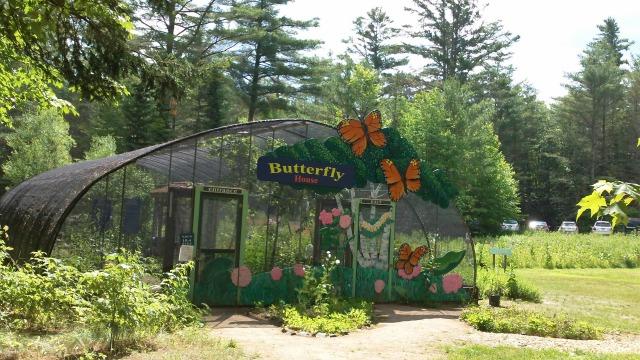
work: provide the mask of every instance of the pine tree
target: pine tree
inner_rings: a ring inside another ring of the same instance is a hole
[[[509,47],[518,40],[519,36],[513,36],[510,32],[504,31],[500,22],[484,22],[476,0],[413,0],[415,8],[406,8],[406,10],[418,16],[419,26],[410,34],[413,38],[426,41],[424,45],[407,45],[407,50],[430,61],[426,68],[427,74],[432,76],[439,81],[445,81],[449,79],[456,79],[463,82],[467,80],[468,74],[478,67],[495,62],[501,62],[510,56]]]
[[[288,97],[299,92],[313,91],[303,87],[304,80],[313,76],[315,60],[300,53],[318,47],[319,41],[299,39],[296,32],[317,26],[317,20],[300,21],[279,15],[278,6],[287,4],[290,0],[241,0],[234,4],[232,12],[239,31],[244,31],[244,36],[239,39],[240,45],[236,59],[232,66],[231,72],[248,108],[248,121],[253,121],[259,111],[287,108],[289,101]]]
[[[588,132],[589,161],[587,166],[589,181],[594,182],[597,176],[609,174],[609,159],[610,145],[608,145],[607,135],[616,122],[618,122],[622,113],[624,94],[624,86],[623,82],[625,71],[621,68],[622,60],[622,51],[628,47],[629,42],[625,39],[619,37],[617,25],[612,19],[606,19],[604,25],[598,27],[602,31],[587,47],[580,59],[581,68],[578,72],[569,75],[570,83],[566,85],[569,93],[558,103],[559,113],[563,121],[580,123]],[[585,131],[580,131],[576,134],[581,134]]]
[[[400,44],[394,43],[394,39],[399,35],[400,29],[392,26],[393,22],[389,16],[379,7],[375,7],[367,12],[367,17],[358,17],[354,22],[354,31],[356,36],[344,41],[352,45],[349,48],[350,51],[359,55],[374,69],[380,73],[408,63],[407,57],[397,58],[393,56],[402,52],[402,48]]]

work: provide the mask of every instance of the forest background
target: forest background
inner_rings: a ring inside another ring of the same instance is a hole
[[[361,16],[353,19],[352,32],[344,34],[345,53],[321,55],[321,42],[302,35],[318,25],[318,19],[283,17],[289,0],[78,0],[73,2],[34,0],[2,0],[0,10],[6,15],[0,21],[0,193],[39,172],[75,161],[128,151],[223,125],[274,118],[305,118],[333,124],[346,117],[359,117],[376,108],[381,110],[386,125],[398,128],[433,167],[445,172],[461,191],[455,203],[473,228],[486,233],[498,231],[501,222],[507,218],[547,220],[552,226],[575,218],[576,204],[597,180],[637,179],[639,174],[637,144],[640,128],[640,60],[631,53],[632,40],[626,38],[614,17],[593,24],[593,38],[579,55],[579,69],[558,80],[566,89],[566,94],[545,104],[530,83],[515,80],[514,67],[508,62],[519,37],[497,21],[486,18],[484,5],[474,0],[412,0],[401,19],[392,19],[382,6],[362,10]]]

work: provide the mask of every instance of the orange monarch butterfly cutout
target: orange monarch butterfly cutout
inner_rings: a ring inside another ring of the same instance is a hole
[[[367,147],[368,141],[370,141],[375,147],[382,147],[386,145],[386,139],[381,130],[382,126],[381,121],[381,114],[378,110],[374,110],[367,115],[363,121],[352,119],[343,120],[338,126],[338,131],[342,139],[350,145],[354,154],[359,157],[363,154]]]
[[[388,186],[390,199],[393,201],[397,201],[406,195],[406,190],[413,192],[415,192],[419,190],[421,186],[420,175],[420,164],[418,160],[414,159],[411,160],[406,170],[404,181],[399,171],[393,162],[389,159],[383,159],[381,162],[381,166]]]
[[[400,247],[398,255],[398,260],[396,263],[396,270],[403,270],[408,275],[412,274],[416,266],[419,262],[422,257],[428,253],[428,249],[425,245],[417,247],[413,252],[411,248],[407,243],[403,243]]]

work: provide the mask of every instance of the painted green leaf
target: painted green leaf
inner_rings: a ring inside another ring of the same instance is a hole
[[[449,272],[455,268],[464,258],[466,251],[462,250],[463,251],[451,252],[447,252],[444,256],[434,259],[433,264],[431,271],[432,275],[436,276],[445,274]]]

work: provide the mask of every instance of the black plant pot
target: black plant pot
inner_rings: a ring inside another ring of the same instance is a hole
[[[490,295],[489,298],[489,304],[494,307],[500,307],[500,300],[501,296],[499,295]]]

